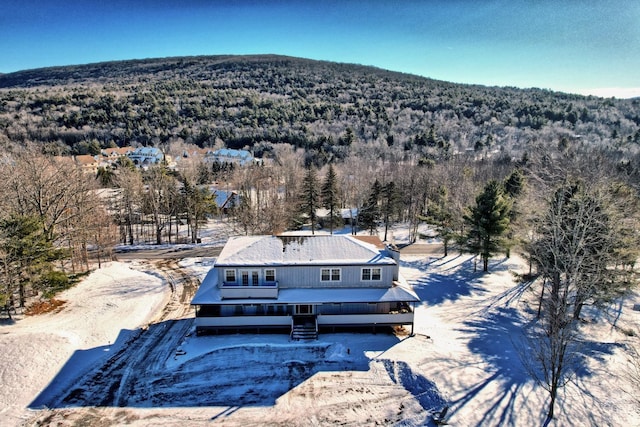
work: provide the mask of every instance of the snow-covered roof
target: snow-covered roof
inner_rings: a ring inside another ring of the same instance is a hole
[[[142,146],[144,147],[138,147],[134,150],[129,152],[132,156],[161,156],[163,152],[159,149],[155,147],[146,147]]]
[[[358,214],[358,208],[343,208],[345,209],[340,209],[335,213],[340,215],[344,219],[356,218]],[[329,209],[323,208],[319,208],[315,210],[318,217],[329,217],[330,213]]]
[[[251,158],[251,153],[245,150],[239,150],[223,148],[218,150],[214,152],[214,155],[230,157],[236,157],[240,158],[247,159]]]
[[[364,239],[359,236],[341,235],[316,235],[308,236],[281,235],[277,236],[240,236],[230,238],[218,257],[217,266],[236,266],[249,265],[253,266],[268,265],[318,265],[323,264],[342,265],[365,264],[396,264],[395,260],[389,255],[378,238],[370,238]]]
[[[229,206],[225,206],[230,203],[234,198],[236,203],[239,201],[237,193],[233,191],[229,190],[214,190],[216,206],[221,208]]]

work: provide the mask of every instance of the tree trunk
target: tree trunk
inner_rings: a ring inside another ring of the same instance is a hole
[[[540,319],[542,306],[543,302],[546,285],[546,280],[544,280],[542,285],[542,289],[539,301],[539,305],[537,313],[537,318]]]
[[[130,212],[129,211],[126,227],[127,233],[128,231],[129,241],[129,245],[133,245],[134,243],[133,230],[132,220],[132,216]]]
[[[556,398],[557,397],[558,385],[553,383],[550,391],[550,395],[551,399],[549,405],[547,416],[547,417],[544,423],[544,426],[548,426],[551,421],[552,421],[554,417],[554,413]]]
[[[26,303],[26,298],[25,287],[23,283],[21,281],[19,284],[19,304],[21,308],[24,308]]]
[[[334,223],[334,211],[333,204],[330,209],[330,234],[333,235]]]
[[[580,314],[584,304],[583,302],[579,302],[575,304],[575,305],[573,313],[573,319],[575,320],[579,320]]]

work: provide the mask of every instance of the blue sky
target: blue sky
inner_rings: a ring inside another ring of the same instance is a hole
[[[455,82],[505,86],[534,87],[618,97],[640,96],[640,0],[423,0],[316,1],[200,0],[105,0],[100,2],[87,0],[4,0],[0,12],[0,73],[25,69],[125,59],[191,55],[271,53],[375,66]]]

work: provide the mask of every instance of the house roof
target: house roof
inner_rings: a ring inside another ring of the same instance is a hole
[[[217,286],[216,274],[212,270],[205,278],[191,302],[192,305],[220,304],[225,305],[244,304],[248,303],[255,304],[309,304],[332,303],[336,302],[345,303],[401,302],[416,302],[421,301],[414,292],[402,286],[395,286],[388,288],[290,288],[278,290],[278,299],[221,299],[220,290]]]
[[[213,154],[216,156],[220,156],[237,158],[244,159],[249,159],[252,157],[250,152],[245,150],[239,150],[224,148],[222,149],[216,150]]]
[[[142,146],[144,147],[138,147],[134,150],[127,153],[131,156],[162,156],[162,151],[159,149],[155,147],[148,147]]]
[[[343,208],[345,209],[339,209],[339,211],[335,213],[338,214],[344,219],[348,219],[355,218],[358,216],[358,208]],[[323,218],[328,218],[330,214],[329,209],[323,208],[319,208],[315,210],[317,216]]]
[[[231,201],[235,199],[236,203],[238,200],[238,196],[235,191],[227,190],[214,190],[215,202],[217,207],[222,208],[229,207],[228,204],[231,204]]]
[[[230,238],[221,252],[216,264],[220,266],[236,266],[249,265],[253,266],[270,265],[320,265],[324,264],[341,265],[364,264],[392,264],[396,263],[386,251],[384,246],[378,238],[364,239],[355,236],[345,235],[328,235],[308,236],[281,235],[277,236],[240,236]]]
[[[132,147],[125,146],[127,147],[111,147],[103,149],[102,152],[105,156],[125,155],[129,152],[133,151]]]
[[[97,164],[98,162],[93,156],[89,155],[79,155],[74,157],[78,165],[85,166]]]

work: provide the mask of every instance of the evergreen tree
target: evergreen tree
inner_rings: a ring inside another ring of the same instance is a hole
[[[382,213],[384,225],[384,236],[383,240],[386,241],[387,239],[388,229],[390,225],[394,215],[397,211],[399,198],[397,189],[394,182],[390,181],[383,187],[382,192]]]
[[[508,197],[514,198],[518,197],[522,193],[524,186],[524,177],[520,169],[515,169],[511,174],[505,181],[504,185],[505,193]]]
[[[55,248],[48,239],[43,229],[41,221],[35,216],[25,216],[13,215],[8,218],[0,221],[0,248],[2,276],[2,298],[7,312],[15,307],[14,295],[17,290],[19,301],[19,306],[24,308],[26,300],[26,293],[29,286],[46,292],[46,281],[41,280],[46,274],[52,270],[52,262],[62,258],[63,252]]]
[[[448,256],[449,243],[451,242],[455,235],[454,228],[454,217],[448,202],[448,192],[446,186],[440,186],[435,194],[430,201],[426,217],[420,218],[427,221],[435,227],[439,237],[442,239],[444,252],[444,257]]]
[[[309,167],[303,179],[300,200],[300,211],[307,215],[308,215],[310,221],[312,234],[315,234],[315,230],[317,225],[317,208],[321,205],[319,204],[320,196],[318,186],[318,181],[315,169],[313,167]]]
[[[360,210],[358,214],[358,222],[363,229],[368,229],[371,235],[375,234],[380,215],[380,209],[379,204],[382,191],[382,186],[378,180],[376,179],[372,187],[368,198],[364,205]]]
[[[111,167],[99,167],[97,170],[96,178],[99,182],[102,187],[105,188],[113,187],[114,184],[115,174]]]
[[[198,239],[199,224],[206,220],[207,215],[215,213],[216,207],[214,196],[207,187],[199,187],[192,182],[183,175],[181,181],[183,185],[181,191],[183,207],[187,216],[187,222],[190,228],[191,243],[196,243]]]
[[[329,210],[329,221],[331,234],[333,234],[334,225],[340,223],[341,217],[339,214],[339,201],[337,177],[333,165],[330,164],[327,173],[326,177],[321,190],[321,194],[323,207]]]
[[[465,216],[465,220],[470,227],[466,237],[467,246],[471,252],[481,256],[483,263],[483,271],[488,271],[488,262],[490,257],[504,245],[502,236],[509,226],[509,218],[511,207],[511,202],[503,193],[502,186],[496,181],[492,180],[485,187],[482,193],[476,197],[476,204],[469,209],[469,214]]]

